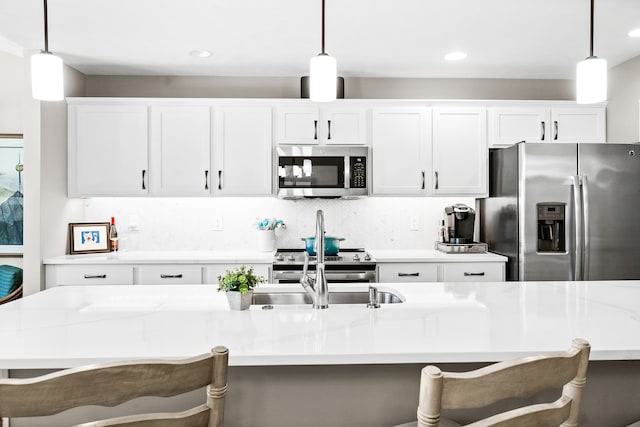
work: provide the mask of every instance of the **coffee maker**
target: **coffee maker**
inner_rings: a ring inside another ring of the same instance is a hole
[[[445,228],[445,242],[452,244],[466,244],[473,243],[474,239],[474,234],[475,212],[472,208],[463,204],[453,204],[455,205],[445,207],[444,212]]]

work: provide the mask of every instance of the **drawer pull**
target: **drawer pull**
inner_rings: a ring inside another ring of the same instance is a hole
[[[106,274],[96,275],[84,274],[84,278],[87,279],[106,279],[107,275]]]
[[[398,275],[400,277],[417,277],[421,274],[419,272],[411,273],[405,273],[399,272]]]
[[[468,272],[464,272],[464,276],[484,276],[485,274],[484,272],[472,273]]]
[[[181,278],[184,276],[181,274],[162,274],[159,276],[163,279],[168,278]]]

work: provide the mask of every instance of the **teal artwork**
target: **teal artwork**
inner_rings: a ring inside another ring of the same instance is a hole
[[[23,141],[21,136],[12,136],[0,135],[0,254],[23,254],[23,202],[22,173],[24,168],[23,161]]]

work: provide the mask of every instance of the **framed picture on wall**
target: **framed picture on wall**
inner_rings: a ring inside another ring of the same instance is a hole
[[[110,251],[109,234],[109,229],[110,225],[107,221],[103,223],[69,223],[70,249],[70,254],[106,253]]]
[[[0,256],[23,256],[23,229],[24,217],[23,210],[24,200],[22,183],[23,161],[23,136],[19,134],[0,134]]]

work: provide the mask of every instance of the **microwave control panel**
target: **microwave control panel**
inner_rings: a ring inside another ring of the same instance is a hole
[[[362,157],[350,156],[350,169],[351,173],[350,182],[350,188],[366,188],[366,157]]]

